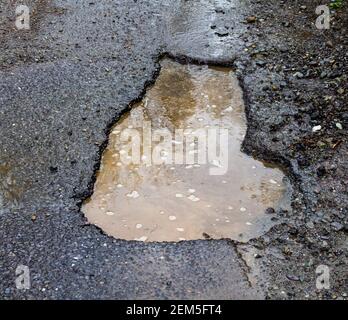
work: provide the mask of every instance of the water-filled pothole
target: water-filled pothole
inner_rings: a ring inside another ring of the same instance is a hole
[[[146,94],[142,102],[138,104],[114,126],[98,172],[93,195],[83,205],[82,209],[90,223],[97,225],[108,234],[120,239],[146,241],[174,241],[210,238],[218,239],[229,238],[244,241],[261,234],[272,225],[270,216],[264,213],[267,208],[277,206],[285,195],[284,176],[279,169],[269,166],[246,155],[240,151],[246,128],[242,91],[232,69],[180,64],[168,59],[161,61],[162,68],[156,83]]]

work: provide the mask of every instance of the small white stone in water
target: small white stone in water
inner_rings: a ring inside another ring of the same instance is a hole
[[[132,192],[127,194],[127,197],[131,198],[135,198],[134,199],[139,197],[139,193],[136,191],[132,191]]]
[[[216,105],[212,105],[212,108],[216,108],[217,106]]]
[[[226,223],[229,223],[231,221],[229,220],[225,220]]]
[[[234,208],[232,206],[228,206],[228,210],[233,210]]]
[[[252,166],[252,169],[256,169],[256,166]]]
[[[275,180],[271,179],[268,181],[273,184],[277,184],[277,182]]]
[[[117,184],[117,188],[122,188],[124,186],[121,184]]]
[[[112,216],[116,213],[113,213],[115,212],[109,211],[105,213],[108,214],[106,215]]]
[[[133,240],[145,242],[147,239],[147,237],[145,236],[143,236],[139,238],[136,238]]]
[[[176,196],[176,198],[183,198],[183,194],[177,193]]]
[[[184,228],[177,228],[175,229],[179,232],[184,232]]]
[[[194,189],[189,189],[188,192],[191,193],[195,193],[197,191]]]
[[[223,111],[228,112],[232,112],[233,110],[233,108],[231,106],[227,108]]]
[[[188,199],[194,202],[196,202],[200,200],[199,198],[194,196],[195,195],[191,195],[187,197],[189,198]]]
[[[343,128],[342,124],[340,123],[336,123],[336,127],[340,130],[344,129]]]
[[[164,211],[160,211],[160,214],[163,215],[164,213]]]
[[[245,212],[247,209],[243,207],[241,207],[240,210],[241,212]]]
[[[176,216],[169,216],[169,220],[171,221],[175,221],[177,219]]]
[[[312,132],[316,132],[321,130],[322,128],[322,126],[320,125],[316,126],[315,125],[312,129]]]
[[[185,241],[187,239],[183,238],[181,238],[180,236],[179,241]]]
[[[219,160],[215,159],[212,161],[212,164],[217,167],[221,167],[221,164]]]
[[[144,226],[142,224],[136,224],[136,229],[140,229]]]
[[[228,182],[224,180],[223,179],[222,183],[225,184]]]
[[[117,162],[116,166],[117,165],[118,166],[122,166],[122,163],[121,162]]]
[[[219,222],[221,220],[218,218],[216,218],[216,221]]]
[[[251,226],[252,224],[253,223],[247,222],[246,221],[246,225]]]

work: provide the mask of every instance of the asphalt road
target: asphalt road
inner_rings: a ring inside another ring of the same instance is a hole
[[[300,148],[292,153],[292,146],[312,132],[313,121],[307,115],[299,115],[295,90],[318,93],[333,89],[317,77],[295,86],[292,68],[303,67],[301,58],[307,50],[315,57],[318,37],[327,41],[329,36],[319,33],[307,38],[307,45],[298,37],[304,25],[312,29],[315,5],[305,1],[311,13],[298,14],[298,6],[284,6],[276,0],[262,4],[258,1],[213,0],[197,1],[120,1],[110,0],[94,1],[27,1],[33,13],[30,31],[15,30],[15,3],[0,4],[0,119],[0,188],[2,207],[0,214],[0,297],[4,299],[108,299],[175,298],[227,299],[277,297],[322,298],[315,288],[315,265],[320,262],[338,266],[333,289],[328,295],[344,296],[347,286],[344,266],[347,258],[346,214],[347,200],[344,173],[347,167],[345,130],[330,135],[340,139],[339,150],[335,149],[324,158],[315,150],[309,151],[310,165],[302,166],[296,162],[305,152]],[[102,151],[106,144],[108,131],[118,118],[143,96],[147,87],[154,82],[159,71],[158,60],[165,55],[184,62],[235,66],[245,91],[249,129],[244,145],[245,151],[283,165],[294,189],[293,211],[277,213],[280,226],[261,238],[244,245],[229,241],[189,241],[176,244],[127,242],[109,237],[96,227],[88,224],[80,210],[81,202],[91,194]],[[315,244],[326,240],[335,252],[332,257],[323,256],[299,236],[299,230],[314,219],[318,225],[316,235],[311,238]],[[319,209],[332,215],[330,222],[316,221],[313,212],[318,212],[318,186],[325,189],[325,199],[329,198],[335,204]],[[334,177],[325,186],[318,184],[319,178],[312,174],[325,161],[338,167]],[[15,285],[15,271],[19,264],[30,268],[31,286],[30,290],[18,290]],[[339,36],[346,31],[342,28],[336,35],[338,70],[344,70],[345,55],[338,55],[346,46],[346,41]],[[338,223],[343,227],[333,231],[333,241],[321,238],[321,224]],[[248,266],[243,253],[252,249],[262,253],[262,258]],[[299,250],[313,257],[310,269],[306,270],[298,254]],[[286,15],[303,24],[293,27],[282,24]],[[253,272],[258,275],[258,286],[248,279]],[[290,68],[289,76],[276,66]],[[332,195],[332,186],[340,187],[338,194]],[[337,119],[342,122],[340,113],[333,110]],[[341,74],[340,82],[339,87],[346,86]],[[298,281],[294,275],[297,269],[300,273]],[[346,101],[346,95],[342,94],[339,101]],[[258,17],[257,21],[247,18],[254,15]],[[318,119],[327,118],[323,112]],[[283,250],[288,247],[292,255]]]
[[[229,26],[243,20],[243,8],[232,9],[222,0],[217,7],[212,0],[192,3],[183,1],[173,4],[169,1],[53,1],[46,3],[36,3],[33,29],[29,31],[11,31],[6,38],[6,50],[1,53],[2,68],[0,83],[2,145],[1,150],[1,172],[3,181],[4,207],[1,217],[1,236],[0,293],[3,298],[184,298],[233,298],[257,296],[255,290],[248,285],[244,264],[239,259],[234,243],[227,241],[195,241],[177,244],[146,244],[112,239],[93,226],[88,225],[79,208],[82,199],[91,192],[92,182],[109,129],[116,119],[144,94],[145,88],[154,81],[158,72],[160,57],[166,53],[179,57],[188,57],[202,62],[231,63],[240,48],[238,37],[245,26],[241,24],[232,38],[219,38],[208,22]],[[23,291],[15,289],[15,269],[20,264],[30,266],[31,290]],[[8,6],[3,14],[14,14],[14,6]]]

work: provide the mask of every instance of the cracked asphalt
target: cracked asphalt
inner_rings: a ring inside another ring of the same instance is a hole
[[[0,213],[0,298],[5,299],[152,299],[346,299],[348,293],[347,274],[347,185],[347,91],[347,6],[332,12],[332,29],[319,31],[315,26],[315,9],[320,1],[244,1],[230,0],[172,1],[166,0],[102,1],[53,0],[25,1],[31,9],[31,31],[16,30],[14,22],[16,1],[9,0],[0,4],[0,116],[0,191],[2,207]],[[293,188],[292,210],[275,211],[273,219],[279,223],[263,236],[243,244],[227,240],[190,241],[177,243],[143,243],[113,239],[94,226],[88,224],[80,210],[81,202],[91,194],[95,177],[111,126],[140,99],[159,73],[159,60],[165,55],[184,63],[203,63],[234,66],[244,90],[249,130],[243,148],[245,152],[283,167]],[[19,264],[30,267],[31,290],[17,290],[15,286],[15,270]],[[315,289],[317,265],[327,265],[330,269],[330,290]],[[323,128],[317,133],[311,130],[318,124]]]

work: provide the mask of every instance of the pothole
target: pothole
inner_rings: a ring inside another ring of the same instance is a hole
[[[266,209],[279,206],[285,196],[286,192],[282,171],[254,159],[241,152],[241,144],[246,132],[246,122],[241,89],[232,69],[180,64],[165,58],[161,63],[162,68],[156,83],[146,94],[142,102],[138,104],[116,124],[112,130],[107,148],[104,153],[92,195],[83,205],[82,210],[91,224],[97,225],[110,235],[120,239],[146,241],[175,241],[211,238],[215,239],[228,238],[241,241],[246,241],[260,235],[272,226],[271,216],[265,213]]]

